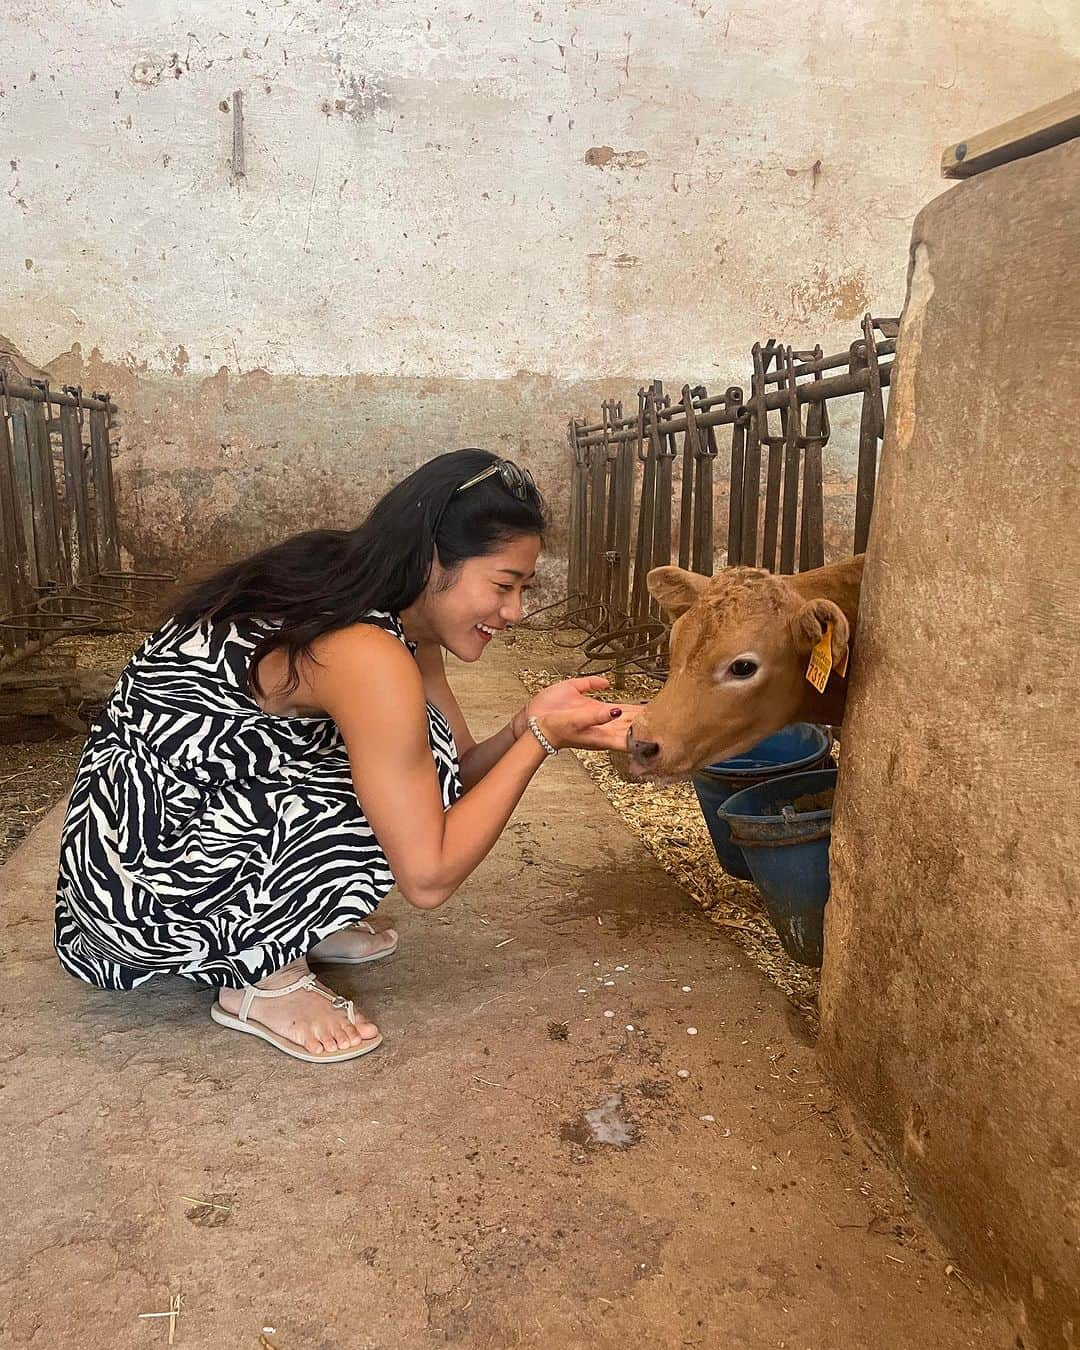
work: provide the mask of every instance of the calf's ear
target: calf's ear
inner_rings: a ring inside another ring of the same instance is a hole
[[[709,584],[710,578],[668,565],[649,570],[646,580],[648,590],[653,599],[657,601],[672,620],[676,619],[688,610],[704,592]]]
[[[836,604],[824,598],[819,598],[807,602],[796,612],[791,621],[791,629],[796,648],[802,654],[808,654],[822,638],[826,625],[831,624],[832,628],[831,644],[833,664],[839,674],[843,674],[846,670],[850,632],[847,618]]]

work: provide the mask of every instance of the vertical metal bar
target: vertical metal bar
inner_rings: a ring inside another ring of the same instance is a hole
[[[739,416],[732,423],[729,482],[727,553],[727,566],[739,565],[742,560],[741,551],[742,543],[744,491],[743,485],[746,437],[746,422]],[[729,409],[741,408],[743,399],[742,388],[730,387],[726,390],[725,407]]]
[[[680,516],[679,521],[679,566],[685,569],[690,568],[692,555],[692,535],[695,479],[698,463],[696,452],[698,438],[693,406],[693,396],[689,384],[682,388],[682,402],[687,422],[687,429],[684,434],[681,479]]]
[[[31,482],[31,461],[29,409],[26,400],[11,400],[11,442],[15,501],[21,535],[23,552],[27,564],[26,573],[31,590],[41,584],[34,538],[33,497]]]
[[[862,321],[863,337],[862,354],[866,364],[866,387],[861,408],[854,548],[855,553],[864,552],[867,546],[876,488],[878,441],[884,433],[884,406],[873,320],[868,312]]]
[[[660,424],[660,410],[669,411],[671,407],[671,397],[662,393],[662,384],[658,379],[653,386],[653,429],[657,447],[657,467],[653,540],[653,567],[670,565],[672,560],[672,538],[673,468],[677,450],[675,436],[663,430]],[[649,648],[654,662],[661,662],[665,642],[660,638]],[[662,620],[662,612],[658,601],[650,600],[650,618]]]
[[[68,535],[67,553],[71,561],[72,576],[76,581],[85,582],[98,572],[95,542],[91,531],[84,458],[78,409],[70,406],[60,406],[60,419],[65,481],[65,525]]]
[[[587,594],[588,574],[588,514],[589,468],[588,450],[576,442],[581,433],[577,430],[584,423],[578,423],[575,429],[575,449],[577,457],[577,471],[579,488],[578,497],[578,526],[576,592],[583,600]]]
[[[47,424],[47,402],[35,401],[29,404],[29,435],[32,503],[34,524],[34,543],[37,559],[40,585],[62,585],[65,581],[58,520],[56,483]]]
[[[590,509],[588,530],[589,534],[588,597],[590,603],[600,603],[603,593],[604,548],[606,456],[604,446],[594,446],[589,448],[590,460]]]
[[[763,426],[761,440],[768,450],[768,460],[762,544],[762,567],[770,571],[775,571],[777,566],[777,547],[779,528],[782,458],[780,453],[786,439],[787,408],[781,410],[782,435],[778,437],[768,434],[768,415],[762,399]],[[771,341],[766,348],[763,373],[767,371],[772,359],[776,358],[778,369],[781,363],[781,349]]]
[[[107,413],[102,410],[92,409],[89,414],[94,488],[95,492],[97,548],[99,562],[103,570],[118,571],[120,567],[118,532],[113,482]]]
[[[64,508],[63,473],[62,458],[58,465],[53,450],[52,434],[60,424],[51,417],[52,401],[48,382],[43,380],[40,384],[44,401],[38,406],[38,432],[40,440],[43,467],[49,490],[48,496],[50,540],[57,560],[59,583],[61,587],[68,588],[72,582],[71,562],[62,520]]]
[[[633,577],[631,612],[634,621],[640,623],[647,621],[650,610],[650,599],[645,585],[653,554],[653,519],[656,467],[656,455],[651,436],[645,427],[652,393],[643,389],[639,393],[639,445],[637,453],[644,465],[642,478]]]
[[[795,375],[793,350],[790,345],[784,349],[783,358],[786,387],[789,401],[785,420],[783,505],[781,540],[780,573],[787,574],[794,573],[797,535],[797,520],[799,504],[799,443],[801,428],[801,414]]]
[[[874,334],[875,325],[872,317],[868,312],[864,317],[862,323],[865,356],[868,380],[867,388],[870,394],[874,410],[874,422],[876,434],[879,440],[883,437],[885,415],[876,341]]]
[[[577,423],[572,419],[568,426],[568,441],[571,457],[571,479],[567,579],[567,591],[570,598],[582,592],[584,577],[584,526],[587,490],[586,473],[582,452],[578,445]]]
[[[616,519],[616,457],[610,438],[610,425],[621,416],[621,405],[613,401],[604,401],[602,409],[606,482],[604,576],[603,599],[605,604],[610,609],[614,583]]]
[[[695,474],[695,503],[692,570],[701,575],[712,576],[714,571],[714,465],[718,452],[715,428],[710,426],[705,429],[704,440],[699,433],[697,440]],[[695,391],[700,399],[706,399],[706,389],[702,386]]]
[[[0,562],[3,568],[4,589],[0,601],[6,613],[24,612],[30,605],[31,587],[27,547],[18,506],[11,440],[6,407],[0,410]],[[6,656],[14,651],[18,641],[16,630],[4,629],[0,631],[0,648]]]
[[[875,494],[878,443],[876,413],[872,393],[869,389],[863,394],[860,422],[855,524],[854,535],[854,550],[856,554],[864,552],[867,546]]]
[[[651,434],[654,442],[657,459],[654,517],[652,567],[671,564],[672,467],[673,453],[669,440],[660,430],[659,417],[661,408],[670,407],[670,398],[663,396],[661,381],[655,381],[653,387]],[[659,616],[659,606],[653,601],[650,608],[655,615]]]
[[[743,566],[756,566],[757,552],[762,438],[767,432],[764,403],[764,365],[761,345],[755,342],[752,352],[754,368],[751,383],[750,413],[746,440],[743,481],[744,489],[742,513],[742,542],[739,561]]]
[[[800,546],[800,572],[824,565],[824,529],[822,451],[830,436],[830,428],[827,401],[823,400],[808,404],[806,423],[806,443],[803,472],[803,492]],[[813,362],[819,362],[823,355],[821,345],[816,345],[811,355]],[[821,380],[823,372],[815,371],[814,381]]]
[[[626,440],[619,443],[616,462],[616,522],[615,549],[617,556],[612,589],[613,618],[616,623],[624,622],[628,616],[630,576],[630,548],[636,454],[634,441]]]
[[[687,562],[680,561],[680,566],[690,566],[694,572],[712,575],[712,521],[713,505],[712,482],[712,459],[715,454],[715,439],[710,428],[706,429],[706,440],[698,426],[694,402],[695,397],[702,400],[708,396],[704,385],[693,389],[685,385],[682,392],[682,404],[686,420],[685,447],[689,452],[690,468],[684,467],[684,474],[692,472],[694,479],[691,531],[692,550],[688,549]]]
[[[822,462],[822,450],[824,439],[821,434],[823,417],[827,417],[826,405],[824,401],[810,404],[807,409],[806,444],[803,472],[803,491],[800,548],[800,572],[824,565],[823,485]]]
[[[709,426],[706,430],[705,444],[697,463],[696,495],[695,549],[692,569],[701,575],[712,576],[714,572],[714,465],[718,451],[715,429]]]

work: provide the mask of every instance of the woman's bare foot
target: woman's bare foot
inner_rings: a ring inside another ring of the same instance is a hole
[[[362,923],[335,932],[311,948],[308,954],[309,959],[316,962],[352,964],[361,964],[378,960],[396,950],[399,936],[394,929],[375,931],[370,924]]]
[[[358,1047],[379,1036],[378,1027],[358,1011],[354,1011],[355,1025],[349,1021],[346,1000],[341,999],[341,1007],[336,1007],[323,996],[308,988],[273,999],[254,998],[248,1020],[257,1022],[313,1054],[329,1054]],[[258,983],[257,988],[275,989],[293,983],[308,972],[305,961],[298,961]],[[239,1012],[245,990],[221,988],[218,993],[218,1002],[224,1011],[236,1016]]]

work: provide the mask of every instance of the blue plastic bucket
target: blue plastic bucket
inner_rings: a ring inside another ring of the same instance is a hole
[[[830,768],[776,778],[733,794],[718,811],[730,830],[734,841],[742,850],[753,880],[761,891],[770,920],[791,959],[809,966],[821,967],[823,952],[823,914],[829,895],[829,853],[833,796],[838,770]]]
[[[740,756],[711,764],[693,776],[693,785],[721,866],[731,876],[745,880],[751,880],[751,873],[741,849],[733,841],[727,823],[717,813],[732,794],[742,789],[777,777],[818,768],[828,761],[831,747],[831,732],[815,724],[795,723],[768,737]]]

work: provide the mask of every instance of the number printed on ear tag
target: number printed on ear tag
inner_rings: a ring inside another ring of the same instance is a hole
[[[823,695],[833,666],[832,645],[832,624],[828,623],[821,638],[812,650],[805,678]]]

